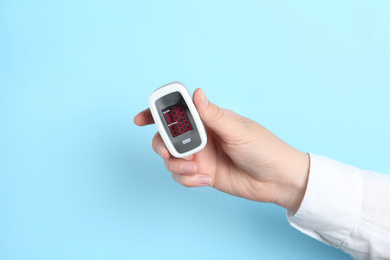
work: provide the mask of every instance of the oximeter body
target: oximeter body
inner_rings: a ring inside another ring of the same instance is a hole
[[[207,136],[205,128],[188,90],[182,83],[174,82],[159,88],[153,92],[149,99],[149,107],[155,123],[162,138],[171,155],[178,158],[182,158],[188,156],[197,152],[204,148],[207,142]]]

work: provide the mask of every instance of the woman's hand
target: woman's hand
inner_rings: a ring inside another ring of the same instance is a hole
[[[202,89],[198,89],[194,92],[193,99],[194,103],[206,128],[208,136],[208,142],[205,148],[197,153],[182,159],[172,157],[158,132],[153,139],[152,147],[164,160],[166,168],[172,172],[173,179],[183,185],[189,187],[210,186],[229,194],[260,202],[271,202],[281,206],[293,212],[297,211],[303,199],[306,189],[309,171],[309,156],[287,144],[258,123],[226,109],[217,106],[208,101]],[[134,117],[135,124],[142,126],[154,123],[150,110],[148,108]]]

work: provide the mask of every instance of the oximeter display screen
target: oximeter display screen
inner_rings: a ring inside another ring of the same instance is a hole
[[[175,137],[185,133],[193,129],[193,128],[189,120],[185,109],[181,101],[178,103],[170,106],[163,109],[162,108],[162,112],[164,116],[171,133],[173,137]]]

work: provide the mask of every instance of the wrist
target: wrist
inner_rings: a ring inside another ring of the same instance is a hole
[[[287,158],[281,162],[282,167],[280,175],[279,182],[276,186],[276,198],[274,203],[285,208],[293,213],[297,212],[303,200],[306,190],[309,176],[310,164],[310,159],[309,155],[293,148],[295,150],[288,155],[283,158]]]

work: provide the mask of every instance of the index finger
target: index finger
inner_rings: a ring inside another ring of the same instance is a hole
[[[136,115],[133,120],[135,124],[139,126],[143,126],[147,125],[154,124],[154,121],[149,108],[146,109]]]

